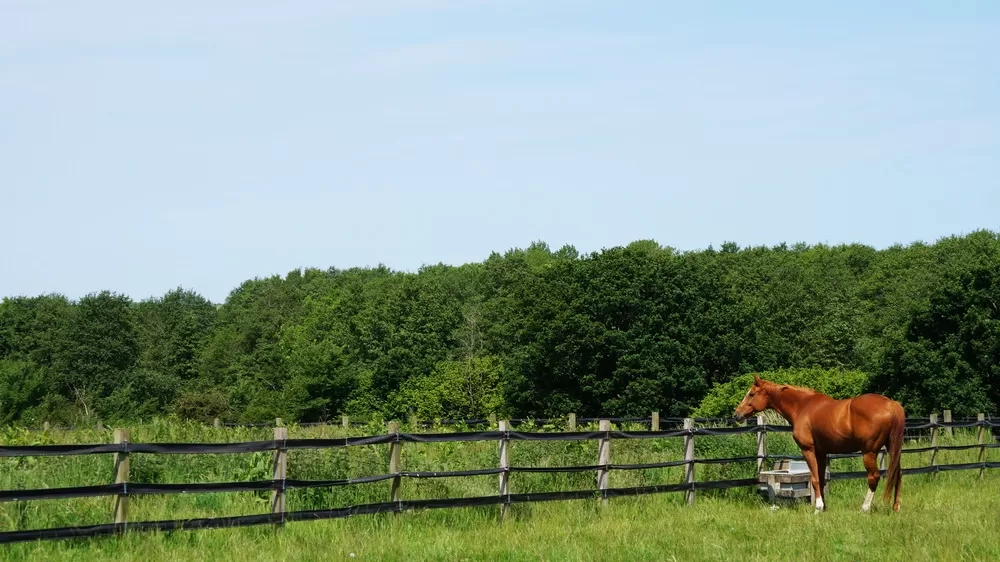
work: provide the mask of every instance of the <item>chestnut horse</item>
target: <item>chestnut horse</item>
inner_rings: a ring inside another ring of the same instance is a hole
[[[754,374],[754,382],[735,411],[735,419],[742,421],[766,409],[774,409],[791,424],[793,438],[800,448],[810,470],[811,483],[816,497],[816,513],[825,510],[823,495],[829,454],[862,452],[869,488],[860,510],[868,513],[880,478],[877,455],[883,446],[889,451],[890,459],[886,485],[883,494],[886,502],[894,497],[893,510],[898,512],[900,508],[901,465],[900,460],[904,436],[905,418],[904,410],[898,402],[877,394],[865,394],[849,399],[838,400],[810,389],[766,381]]]

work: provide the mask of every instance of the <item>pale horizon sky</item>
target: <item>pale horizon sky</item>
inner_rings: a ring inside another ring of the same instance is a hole
[[[628,3],[508,0],[384,0],[377,2],[183,0],[159,5],[101,0],[86,3],[0,0],[0,234],[4,241],[0,296],[61,293],[72,299],[106,288],[142,300],[183,285],[219,303],[243,281],[298,269],[384,265],[412,271],[424,264],[470,262],[539,240],[588,252],[647,238],[685,251],[732,241],[741,246],[859,242],[879,248],[1000,227],[1000,2],[849,2],[823,7],[793,2],[754,3],[634,1]]]

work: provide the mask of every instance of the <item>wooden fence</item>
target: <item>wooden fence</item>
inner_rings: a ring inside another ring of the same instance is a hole
[[[684,492],[687,504],[694,503],[697,491],[758,486],[757,478],[699,482],[696,471],[697,465],[754,462],[759,473],[770,459],[802,459],[797,455],[776,455],[767,453],[767,433],[790,432],[789,426],[766,425],[762,416],[745,426],[699,427],[693,418],[682,419],[680,428],[663,429],[657,412],[649,418],[624,418],[624,422],[648,423],[650,429],[638,431],[612,430],[612,418],[598,419],[598,431],[577,431],[575,415],[569,417],[568,432],[514,431],[509,420],[497,421],[495,430],[442,433],[402,433],[397,422],[389,422],[385,434],[329,439],[289,439],[288,430],[277,419],[272,440],[231,443],[132,443],[128,429],[114,429],[112,444],[13,446],[0,446],[0,457],[59,456],[114,454],[114,484],[27,490],[0,490],[0,502],[104,496],[113,496],[110,524],[0,532],[0,543],[61,538],[105,536],[131,531],[192,529],[230,527],[346,517],[356,515],[424,509],[499,505],[501,518],[511,504],[544,501],[596,498],[604,503],[614,497],[670,492]],[[130,480],[130,454],[204,454],[269,452],[273,452],[272,479],[246,482],[184,484],[135,483]],[[1000,462],[986,462],[985,450],[1000,447],[993,438],[987,443],[987,430],[1000,427],[980,413],[976,420],[952,421],[949,412],[942,423],[936,417],[908,419],[907,431],[929,431],[929,446],[904,449],[903,453],[930,453],[930,463],[924,467],[903,469],[904,475],[978,469],[981,478],[985,469],[999,468]],[[129,521],[129,497],[142,495],[241,491],[271,491],[271,512],[257,515],[158,521]],[[358,478],[334,480],[295,480],[287,478],[290,450],[339,448],[383,444],[388,446],[389,473]],[[494,467],[454,472],[406,472],[402,466],[402,449],[405,443],[457,442],[462,441],[497,441],[498,459]],[[389,480],[386,502],[319,510],[287,511],[285,497],[288,489],[344,486]],[[597,440],[594,465],[550,467],[512,466],[509,459],[509,442]],[[404,500],[400,482],[405,478],[439,478],[490,475],[498,475],[497,494],[481,497]],[[642,464],[613,464],[612,443],[619,439],[684,439],[684,459]],[[520,472],[594,472],[595,489],[518,494],[510,491],[516,484],[510,475]],[[695,458],[695,438],[739,434],[756,435],[756,455],[731,458]],[[681,483],[621,488],[609,487],[609,472],[684,466],[684,477]],[[951,432],[956,428],[978,429],[977,445],[938,445],[939,431]],[[938,464],[938,450],[979,450],[978,463]],[[831,472],[831,480],[866,477],[864,472]],[[860,457],[856,454],[830,455],[831,459]]]

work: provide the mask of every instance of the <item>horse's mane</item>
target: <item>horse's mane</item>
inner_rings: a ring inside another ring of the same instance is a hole
[[[785,388],[791,389],[807,395],[817,395],[822,393],[810,388],[788,384],[778,383],[770,381],[773,387],[778,389]]]

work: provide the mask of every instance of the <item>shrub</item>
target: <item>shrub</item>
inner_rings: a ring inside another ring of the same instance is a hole
[[[849,398],[863,393],[868,381],[869,375],[863,372],[838,369],[828,369],[812,368],[810,369],[786,369],[756,373],[762,378],[773,382],[806,387],[829,395],[834,398]],[[709,392],[692,414],[695,417],[730,417],[753,382],[753,373],[746,373],[736,377],[725,383],[715,385]]]

